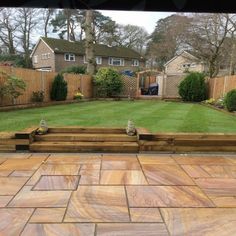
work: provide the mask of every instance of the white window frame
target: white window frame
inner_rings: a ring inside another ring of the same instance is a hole
[[[65,53],[64,56],[64,60],[67,61],[75,61],[75,54],[71,53]]]
[[[132,66],[134,66],[138,67],[139,65],[139,60],[137,59],[132,59]]]
[[[84,64],[87,64],[88,63],[86,59],[86,56],[84,54],[83,59]]]
[[[51,54],[49,53],[47,53],[47,57],[48,59],[51,58]]]
[[[108,62],[109,65],[114,66],[124,66],[124,59],[122,58],[109,57]],[[116,64],[114,65],[115,60],[116,61],[120,61],[120,64],[118,65]]]
[[[97,65],[101,65],[102,63],[102,57],[101,56],[97,56],[96,59],[96,63]]]
[[[196,63],[191,63],[191,67],[196,67]]]
[[[33,58],[33,61],[36,65],[38,62],[38,55],[35,55]]]

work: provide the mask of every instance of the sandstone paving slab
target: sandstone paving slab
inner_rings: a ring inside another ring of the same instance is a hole
[[[148,164],[148,165],[145,164],[141,166],[143,166],[143,170],[149,184],[158,185],[195,185],[195,184],[191,178],[177,165],[167,165],[163,164],[161,165],[157,165],[153,164],[153,165]]]
[[[214,156],[179,156],[173,157],[175,159],[178,164],[185,165],[185,164],[188,165],[233,165],[233,162],[230,160],[224,157]]]
[[[0,196],[0,207],[5,207],[10,201],[13,197],[14,196]]]
[[[229,209],[229,208],[223,209],[225,208],[194,208],[196,209],[190,208],[162,208],[161,211],[162,215],[170,233],[170,235],[177,236],[190,235],[199,236],[197,235],[218,236],[231,236],[236,235],[236,208]]]
[[[67,204],[69,200],[71,193],[71,191],[31,191],[32,186],[24,186],[20,191],[12,200],[8,205],[10,207],[34,207],[38,208],[43,207],[67,207]]]
[[[209,197],[214,204],[218,207],[225,207],[236,208],[236,193],[235,196],[209,196]]]
[[[79,173],[80,177],[79,185],[97,185],[99,184],[100,174],[100,170],[87,170],[81,169]]]
[[[134,170],[104,170],[102,171],[101,172],[101,177],[100,184],[103,185],[146,185],[148,184],[142,171]]]
[[[101,223],[97,225],[97,236],[148,236],[167,236],[169,235],[165,225],[162,223],[112,223],[114,224],[109,223],[103,224],[105,223]]]
[[[19,178],[17,177],[0,177],[0,195],[15,195],[23,186],[28,180],[28,178],[26,177]]]
[[[29,180],[27,183],[27,185],[35,185],[42,175],[78,175],[80,167],[80,165],[72,164],[44,164],[40,166],[40,167],[35,173]]]
[[[0,173],[0,177],[6,177],[10,175],[13,171],[11,170],[1,170]]]
[[[210,174],[199,165],[181,165],[181,166],[187,174],[193,178],[198,178],[211,177]]]
[[[229,160],[231,161],[229,162],[232,162],[235,166],[236,164],[236,156],[232,156],[230,157],[224,157]]]
[[[29,222],[34,223],[57,223],[62,222],[66,209],[67,208],[37,208],[31,217],[29,221]]]
[[[213,207],[214,205],[207,197],[198,187],[194,186],[126,186],[129,205],[131,207]]]
[[[236,196],[236,179],[234,178],[199,178],[195,180],[195,181],[200,188],[209,196]]]
[[[60,176],[56,175],[50,176],[44,176],[43,174],[33,189],[34,190],[76,190],[78,185],[79,180],[79,176],[71,176],[73,175],[65,176],[67,175]]]
[[[29,153],[0,153],[0,159],[4,158],[11,159],[26,159],[30,157],[32,155]]]
[[[205,171],[209,173],[210,177],[217,178],[236,178],[236,165],[219,166],[209,165],[204,165],[200,167],[205,170]]]
[[[236,165],[182,165],[182,167],[191,177],[196,178],[205,178],[209,177],[216,178],[236,178]]]
[[[0,158],[0,164],[1,164],[7,160],[6,158]]]
[[[0,165],[0,171],[3,170],[13,170],[11,171],[18,170],[34,170],[36,169],[43,163],[44,159],[43,157],[37,157],[39,158],[29,159],[9,159],[4,162],[4,163]]]
[[[81,170],[91,170],[89,171],[94,170],[100,170],[101,168],[101,162],[97,162],[99,163],[91,164],[82,164],[81,166]]]
[[[0,211],[0,235],[5,236],[15,236],[20,235],[20,234],[31,215],[32,214],[34,209],[28,209],[30,208],[22,209],[16,209],[18,208],[13,209],[5,208],[1,208]]]
[[[77,190],[72,193],[72,196],[68,206],[64,221],[67,222],[126,222],[130,221],[129,216],[127,202],[125,194],[125,190],[123,186],[79,186]]]
[[[129,209],[130,211],[131,221],[134,222],[163,222],[163,221],[158,208],[131,208]]]
[[[107,155],[109,156],[103,156],[102,159],[102,170],[140,170],[141,168],[138,160],[135,155],[133,156],[125,156],[121,155],[117,156]]]
[[[151,155],[139,154],[138,156],[139,162],[140,160],[141,165],[146,164],[152,164],[150,165],[155,164],[176,164],[176,162],[172,157],[168,156],[164,156],[154,155],[155,154]]]
[[[57,224],[59,223],[52,224],[54,223],[48,224],[36,224],[30,223],[29,225],[28,223],[21,235],[22,236],[30,236],[28,235],[37,236],[87,236],[94,236],[95,228],[95,224],[86,224],[72,223],[74,224],[66,223]]]
[[[101,162],[101,155],[95,154],[71,154],[67,153],[69,154],[51,154],[49,158],[47,159],[46,163],[57,164],[80,164],[100,164]]]
[[[42,157],[44,158],[44,162],[50,155],[49,153],[34,153],[30,155],[29,159],[32,159]]]
[[[35,172],[35,170],[15,170],[17,171],[13,171],[10,175],[10,176],[15,177],[31,177]]]

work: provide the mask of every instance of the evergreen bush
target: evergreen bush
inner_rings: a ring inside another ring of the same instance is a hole
[[[224,104],[226,107],[228,111],[236,111],[236,89],[232,89],[234,90],[229,91],[226,96],[224,100]]]
[[[60,101],[66,100],[67,94],[67,82],[66,82],[61,74],[58,74],[54,79],[53,84],[52,82],[52,87],[50,95],[51,99],[51,100]]]
[[[97,91],[97,95],[100,97],[114,97],[120,94],[122,90],[123,84],[121,77],[121,76],[117,70],[110,68],[100,68],[96,74],[94,79],[94,83],[96,87]]]
[[[192,72],[188,74],[180,84],[179,87],[179,94],[182,98],[184,101],[199,102],[200,102],[207,99],[207,85],[204,78],[206,76],[202,73],[196,72]]]

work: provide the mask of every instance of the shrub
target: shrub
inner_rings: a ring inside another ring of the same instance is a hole
[[[54,79],[53,84],[52,82],[52,87],[51,91],[50,96],[52,100],[59,101],[66,100],[67,94],[67,82],[66,82],[61,74],[58,74]]]
[[[43,102],[44,100],[44,91],[36,91],[32,93],[32,102]]]
[[[232,89],[234,90],[229,91],[226,95],[224,103],[228,111],[236,111],[236,89]]]
[[[207,97],[207,86],[204,77],[205,77],[204,74],[197,72],[192,72],[188,74],[180,84],[179,87],[179,94],[182,98],[185,101],[200,102],[206,99]]]
[[[14,103],[14,99],[18,98],[18,97],[23,94],[21,93],[25,90],[26,86],[25,82],[21,79],[15,76],[12,76],[6,73],[7,72],[0,71],[0,74],[5,78],[5,82],[0,86],[0,100],[2,101],[4,97],[9,97],[12,101],[12,103]]]
[[[82,66],[72,66],[68,67],[61,71],[62,74],[65,73],[81,74],[85,74],[86,72],[86,67]]]
[[[94,79],[94,83],[97,88],[97,90],[98,96],[103,97],[113,97],[118,95],[121,93],[123,85],[121,78],[121,76],[118,71],[111,68],[100,68],[96,74]]]

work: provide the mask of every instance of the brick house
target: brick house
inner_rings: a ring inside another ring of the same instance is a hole
[[[70,66],[76,65],[81,66],[86,66],[85,49],[84,42],[75,42],[52,38],[47,38],[41,37],[35,46],[31,54],[32,61],[34,69],[44,71],[54,71],[58,72]],[[120,70],[124,70],[128,69],[134,71],[145,67],[145,59],[137,52],[129,48],[121,47],[112,47],[101,44],[95,44],[95,54],[96,58],[97,68],[102,67],[114,67]]]
[[[206,69],[204,64],[200,59],[186,51],[182,51],[180,54],[174,57],[170,60],[164,64],[166,74],[179,74],[183,73],[187,71],[204,72],[205,70]]]

